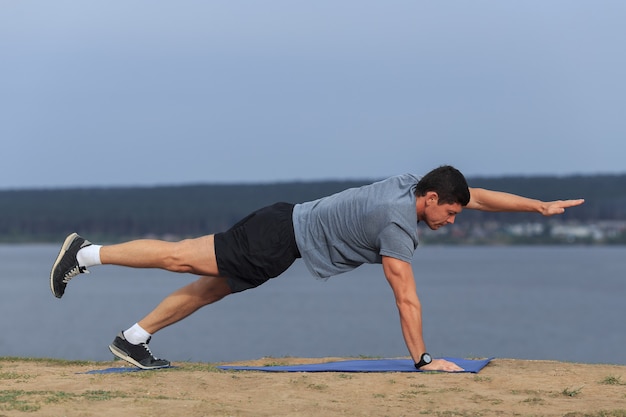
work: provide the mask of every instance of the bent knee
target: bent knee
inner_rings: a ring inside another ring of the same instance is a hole
[[[193,284],[197,296],[201,298],[205,304],[209,304],[219,300],[232,293],[232,291],[225,278],[221,277],[214,277],[202,276]]]

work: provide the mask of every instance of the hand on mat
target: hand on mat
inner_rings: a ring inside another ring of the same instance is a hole
[[[431,363],[427,365],[422,366],[419,370],[428,371],[435,371],[456,372],[463,371],[464,369],[460,367],[456,364],[452,362],[442,359],[433,359]]]

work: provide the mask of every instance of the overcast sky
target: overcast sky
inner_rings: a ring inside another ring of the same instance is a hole
[[[408,172],[420,175],[441,164],[454,164],[468,176],[626,173],[626,0],[437,1],[359,0],[273,1],[164,1],[0,0],[0,189],[56,187],[261,182],[301,180],[378,178]]]

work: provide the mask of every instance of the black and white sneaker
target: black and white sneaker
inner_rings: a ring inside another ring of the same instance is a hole
[[[92,244],[74,232],[65,239],[58,256],[53,265],[50,276],[50,287],[52,292],[57,298],[61,298],[69,281],[78,274],[84,273],[88,273],[87,269],[79,265],[76,257],[79,250]]]
[[[132,364],[142,369],[150,370],[153,369],[165,368],[170,366],[170,362],[166,360],[154,357],[148,346],[150,339],[150,337],[146,343],[141,343],[137,345],[132,344],[126,340],[122,332],[120,332],[109,347],[109,349],[115,356]]]

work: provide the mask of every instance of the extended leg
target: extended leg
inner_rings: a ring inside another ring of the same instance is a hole
[[[109,246],[103,246],[100,250],[101,263],[138,268],[159,268],[174,272],[184,272],[206,276],[218,276],[219,274],[215,257],[214,236],[210,235],[194,239],[189,239],[178,242],[170,242],[155,240],[137,240]]]
[[[219,272],[215,255],[214,236],[210,235],[194,239],[189,239],[178,242],[170,242],[155,240],[139,240],[108,246],[97,246],[74,233],[66,238],[53,265],[50,276],[50,289],[57,298],[62,298],[69,280],[82,273],[88,272],[88,268],[100,263],[138,268],[158,268],[176,272],[185,272],[203,276],[218,276]],[[85,256],[85,252],[89,252],[89,256]]]

